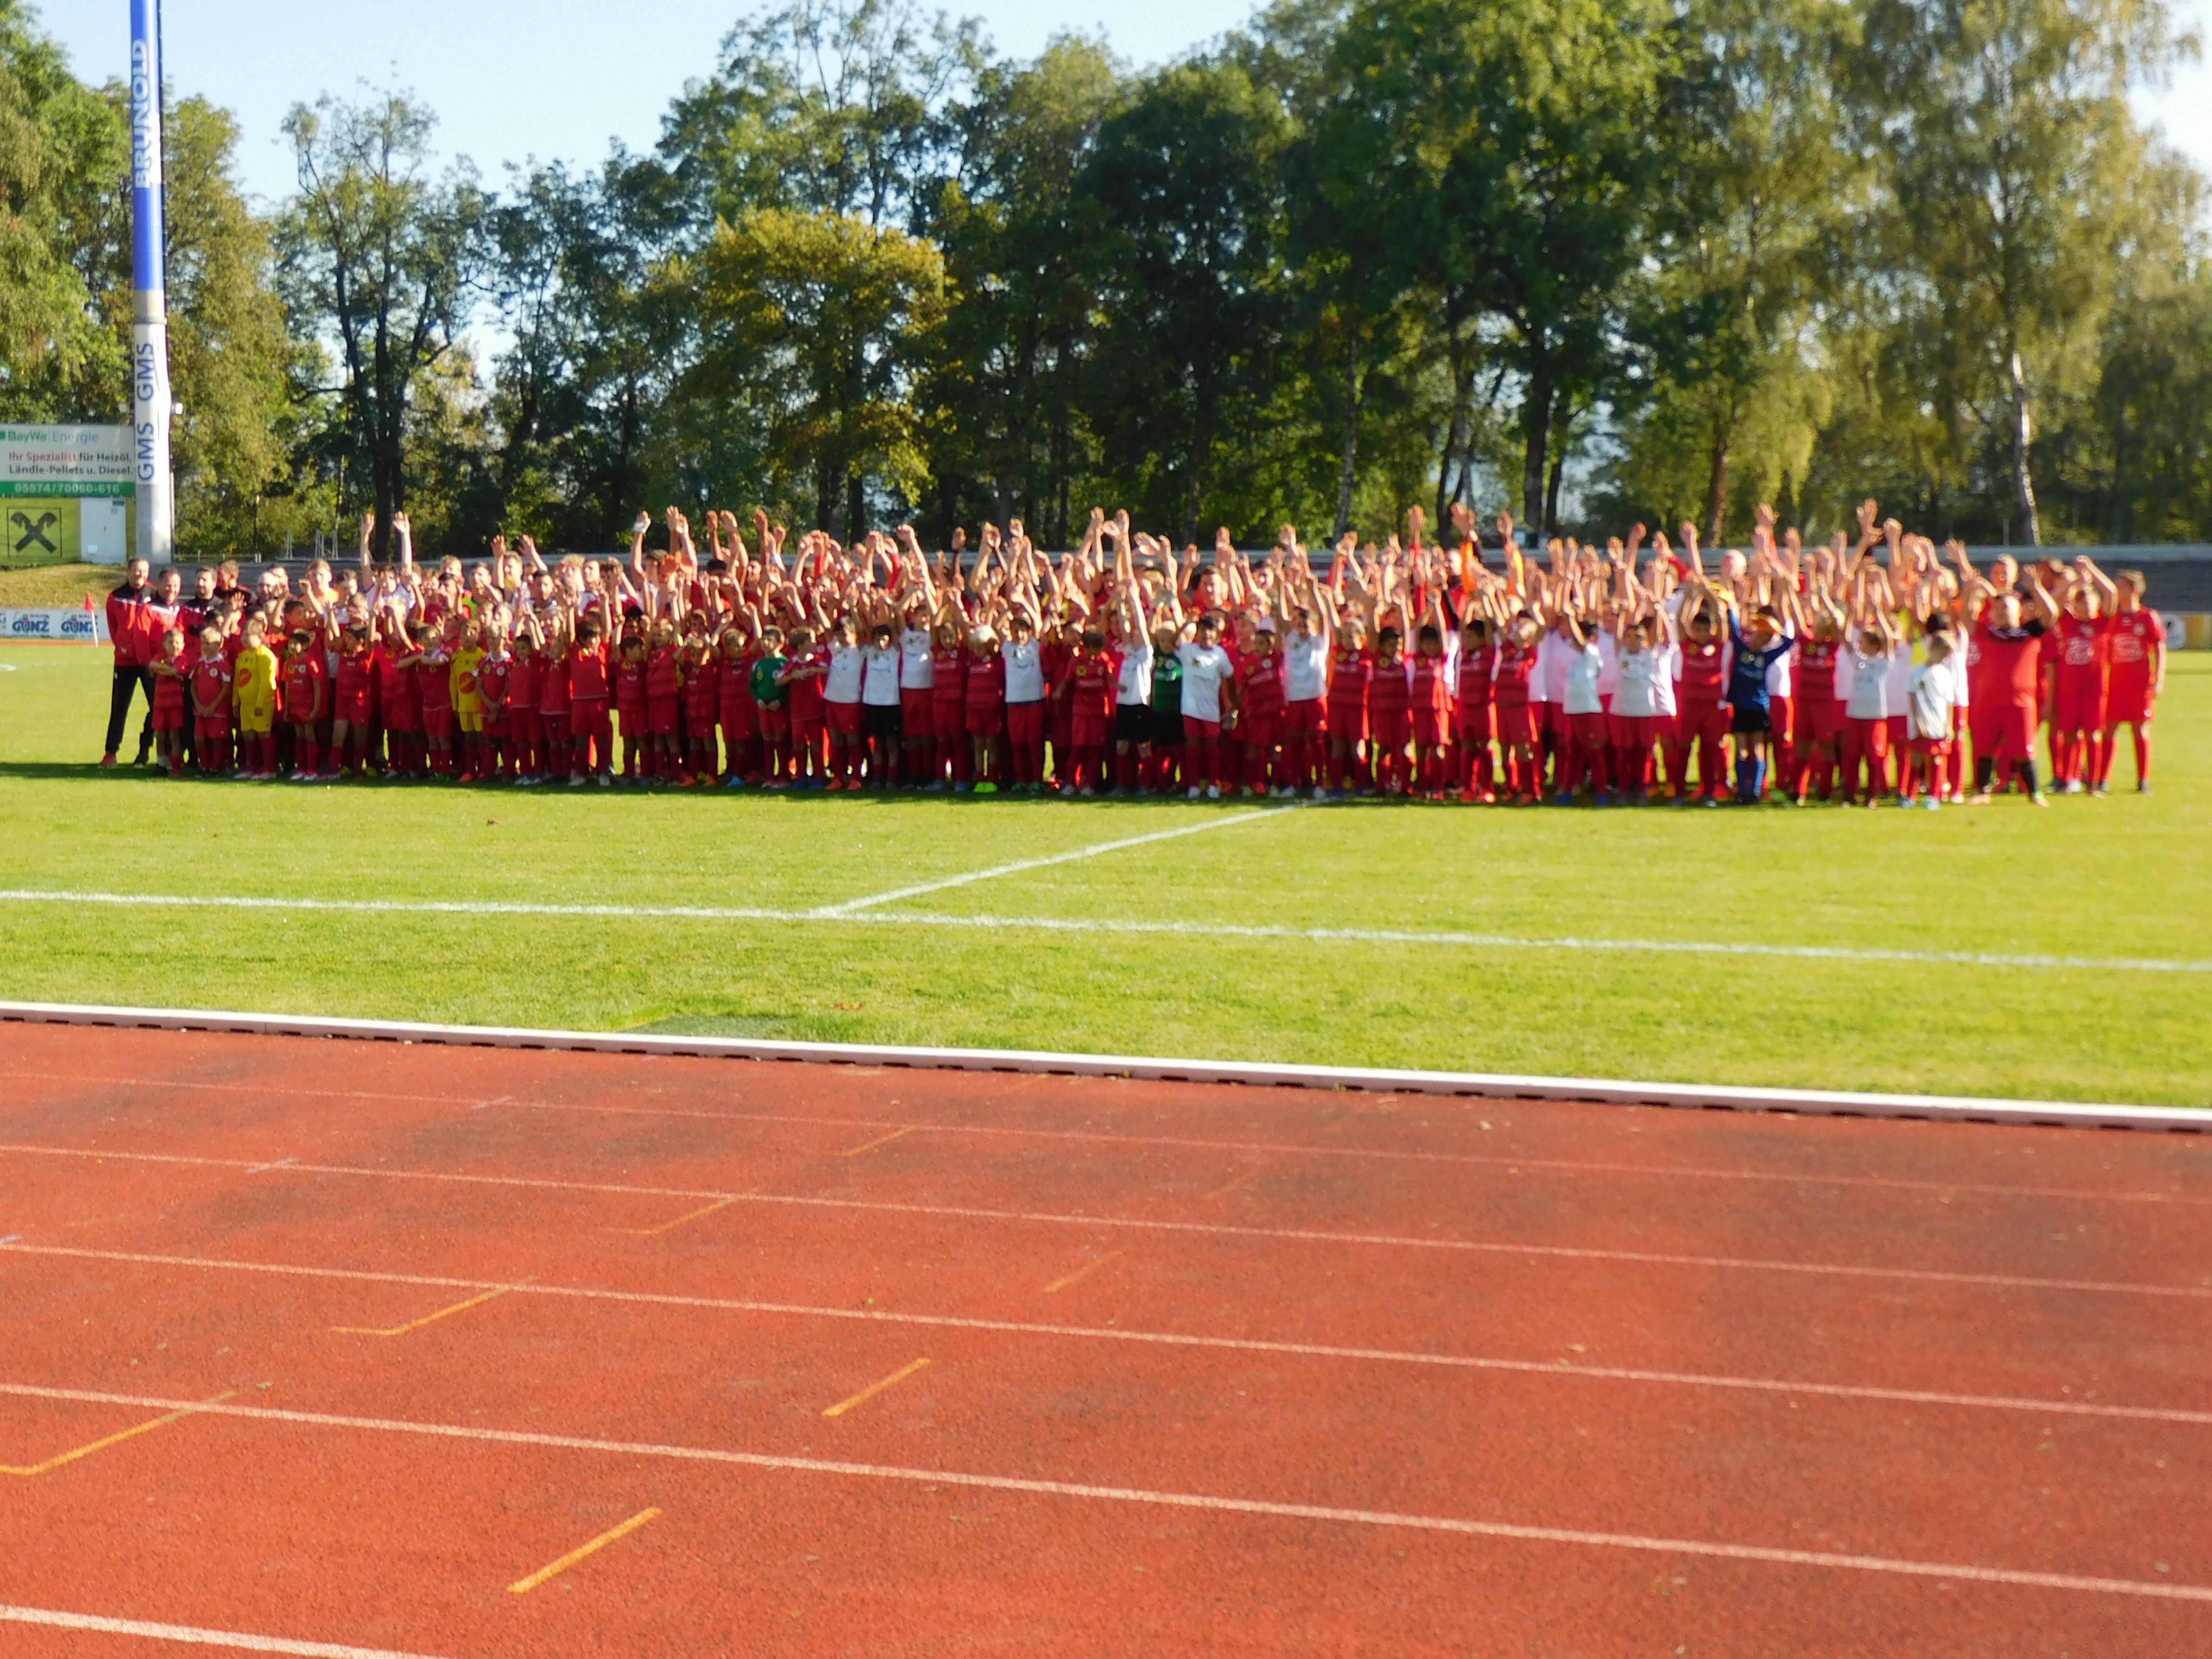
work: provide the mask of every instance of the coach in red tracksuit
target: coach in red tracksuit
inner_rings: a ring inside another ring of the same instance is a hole
[[[128,566],[126,581],[112,591],[105,605],[114,660],[110,714],[101,766],[114,767],[135,690],[143,690],[148,711],[141,732],[136,764],[145,765],[151,744],[151,723],[154,688],[150,665],[159,652],[161,622],[155,611],[155,596],[147,581],[150,568],[145,559],[133,559]]]

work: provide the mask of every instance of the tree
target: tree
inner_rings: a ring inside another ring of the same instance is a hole
[[[1088,253],[1098,260],[1104,330],[1094,362],[1091,414],[1127,498],[1191,539],[1211,495],[1223,483],[1224,457],[1246,468],[1261,444],[1284,314],[1279,274],[1283,226],[1279,158],[1290,130],[1281,105],[1239,64],[1191,63],[1158,71],[1104,122],[1079,188],[1101,228]]]
[[[313,107],[295,104],[283,124],[295,158],[300,190],[277,221],[281,282],[298,331],[332,343],[339,376],[337,386],[320,389],[338,402],[334,435],[356,480],[365,472],[379,526],[379,551],[390,556],[392,515],[405,505],[410,397],[416,382],[453,348],[469,319],[483,267],[484,198],[465,161],[433,178],[429,140],[434,118],[402,93],[388,92],[357,106],[325,97]]]
[[[866,488],[870,479],[908,500],[927,482],[911,392],[943,316],[945,292],[942,258],[931,244],[848,216],[768,208],[721,227],[697,257],[674,262],[661,280],[687,297],[698,319],[702,351],[683,387],[685,395],[741,401],[759,411],[769,458],[787,476],[811,477],[818,524],[851,539],[866,528]]]
[[[2111,291],[2106,201],[2130,149],[2130,88],[2170,61],[2174,47],[2160,4],[2129,0],[1867,0],[1865,50],[1853,88],[1869,141],[1884,151],[1892,210],[1885,224],[1905,325],[1921,337],[1933,386],[1948,408],[1964,411],[2008,456],[2014,501],[2029,544],[2042,540],[2032,464],[2036,403],[2058,389],[2096,326]]]

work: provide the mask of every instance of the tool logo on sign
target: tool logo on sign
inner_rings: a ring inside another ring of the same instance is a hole
[[[34,518],[28,511],[19,509],[8,514],[9,535],[10,538],[9,551],[20,554],[27,551],[34,546],[50,554],[59,554],[59,546],[46,532],[60,526],[60,514],[50,510],[40,513]]]

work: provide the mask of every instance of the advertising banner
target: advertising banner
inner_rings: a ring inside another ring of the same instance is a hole
[[[66,497],[131,496],[136,489],[136,458],[132,431],[125,426],[0,426],[0,496]]]
[[[104,610],[0,608],[0,641],[57,641],[103,644],[110,640]]]

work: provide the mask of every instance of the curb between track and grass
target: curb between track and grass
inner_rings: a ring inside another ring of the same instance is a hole
[[[295,1036],[451,1046],[1126,1079],[1334,1091],[1809,1115],[2212,1133],[2212,1111],[2183,1108],[1878,1093],[1031,1051],[805,1042],[640,1032],[595,1032],[118,1006],[0,1001],[0,1023],[46,1024]]]

